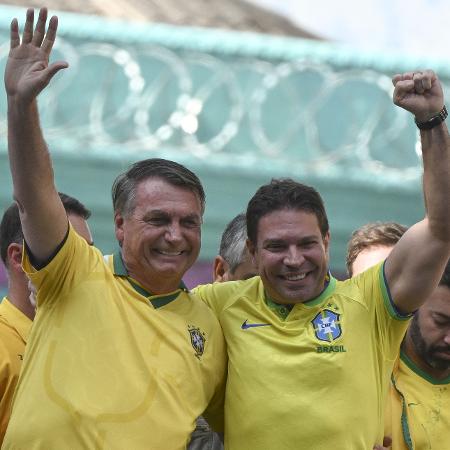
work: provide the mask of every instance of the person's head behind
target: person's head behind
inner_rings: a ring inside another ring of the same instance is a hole
[[[255,276],[257,272],[246,246],[247,235],[246,228],[246,216],[242,212],[230,221],[223,232],[220,245],[219,255],[215,257],[214,264],[214,281],[230,281],[247,279]]]
[[[438,286],[414,315],[407,333],[407,338],[411,339],[415,349],[416,354],[429,366],[439,372],[444,376],[448,376],[450,369],[450,261],[449,261]]]
[[[353,232],[349,241],[347,248],[346,265],[348,273],[350,277],[355,276],[371,267],[386,258],[396,244],[407,230],[407,227],[394,222],[372,222],[364,225]]]
[[[34,317],[36,301],[34,288],[23,271],[21,266],[22,258],[22,245],[24,237],[21,224],[18,205],[14,202],[4,212],[0,225],[0,254],[9,276],[9,287],[8,298],[15,306],[31,319]],[[66,194],[59,193],[60,198],[65,209],[69,220],[75,231],[91,245],[93,244],[92,237],[89,227],[86,221],[90,217],[91,213],[83,204],[76,199]]]
[[[322,199],[317,191],[313,188],[290,179],[274,179],[268,184],[260,187],[250,201],[246,212],[248,240],[248,248],[253,257],[267,293],[275,302],[289,304],[308,301],[319,295],[324,289],[328,266],[329,224]]]
[[[134,277],[153,293],[158,294],[169,293],[177,288],[183,275],[194,263],[200,251],[201,225],[205,204],[205,194],[200,181],[194,173],[180,164],[167,160],[154,158],[136,162],[124,173],[118,176],[113,185],[112,192],[116,237],[122,250],[122,257],[130,275]]]
[[[4,212],[0,225],[0,256],[6,268],[9,269],[12,261],[10,252],[12,243],[17,246],[20,254],[20,258],[15,258],[20,264],[21,258],[22,243],[24,238],[17,203],[13,202]],[[59,195],[70,221],[75,229],[88,243],[92,243],[92,238],[86,224],[86,220],[90,217],[91,213],[83,204],[73,197],[63,193],[59,193]]]

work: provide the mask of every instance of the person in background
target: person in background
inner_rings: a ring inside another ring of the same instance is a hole
[[[246,244],[247,239],[246,222],[245,214],[241,213],[236,216],[226,227],[222,235],[220,244],[219,253],[214,259],[213,270],[214,281],[218,282],[240,280],[244,280],[257,275],[257,271],[251,256],[248,251]]]
[[[392,438],[392,450],[409,450],[450,449],[450,346],[450,261],[437,287],[428,297],[426,301],[415,313],[401,345],[400,354],[394,366],[385,420],[385,435]],[[348,244],[347,259],[347,269],[350,276],[355,277],[386,258],[408,228],[398,224],[377,222],[365,225],[354,232]]]
[[[8,275],[8,291],[6,296],[0,304],[0,447],[3,440],[9,419],[12,400],[19,376],[28,337],[35,314],[35,300],[34,295],[29,288],[29,280],[22,269],[21,265],[23,253],[23,233],[17,204],[13,203],[5,210],[0,225],[0,254]],[[78,200],[68,195],[60,193],[60,197],[67,214],[68,219],[77,233],[91,245],[94,245],[87,221],[91,214],[89,210]]]

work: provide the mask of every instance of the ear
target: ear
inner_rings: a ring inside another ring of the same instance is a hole
[[[329,230],[323,238],[323,241],[326,253],[328,254],[329,249],[330,237],[330,233]]]
[[[116,212],[114,217],[115,229],[115,234],[120,246],[122,246],[122,244],[124,236],[124,232],[123,228],[124,224],[124,219],[122,215],[118,212]]]
[[[8,265],[9,269],[14,271],[23,273],[22,266],[21,267],[22,260],[23,248],[21,244],[11,243],[7,249],[7,257]]]
[[[246,242],[246,246],[252,262],[255,267],[257,267],[256,260],[256,247],[252,241],[251,242],[249,238],[247,238]]]
[[[222,282],[227,281],[227,277],[226,275],[229,268],[228,263],[219,255],[215,257],[213,264],[213,278],[214,282]]]

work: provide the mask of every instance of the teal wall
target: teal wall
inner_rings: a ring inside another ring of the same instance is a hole
[[[410,225],[424,215],[421,188],[421,162],[417,152],[417,133],[410,115],[392,105],[390,75],[417,67],[434,67],[447,86],[450,79],[450,67],[446,61],[422,61],[378,53],[359,53],[333,44],[245,33],[155,25],[130,24],[91,17],[61,13],[60,30],[54,57],[68,60],[70,68],[58,75],[39,99],[42,123],[53,158],[58,189],[76,196],[94,212],[90,221],[96,243],[106,253],[114,248],[110,187],[115,176],[136,160],[151,157],[165,157],[185,164],[199,175],[207,192],[201,259],[209,260],[216,254],[221,233],[226,223],[236,214],[245,209],[247,201],[259,186],[274,177],[292,177],[316,187],[323,196],[328,210],[332,233],[331,260],[333,269],[343,271],[346,243],[352,230],[369,221],[394,220]],[[6,101],[0,92],[0,208],[6,206],[12,198],[6,150]],[[12,16],[24,17],[24,10],[0,5],[0,72],[4,69],[8,48],[8,27]]]

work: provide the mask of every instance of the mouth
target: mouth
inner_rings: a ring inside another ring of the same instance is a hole
[[[310,272],[301,272],[299,273],[289,273],[283,274],[279,277],[289,282],[296,282],[304,280]]]
[[[433,351],[434,355],[441,359],[443,359],[450,360],[450,349],[441,349]]]
[[[155,252],[161,255],[171,257],[176,257],[181,255],[185,252],[183,251],[173,251],[165,250],[155,249]]]

